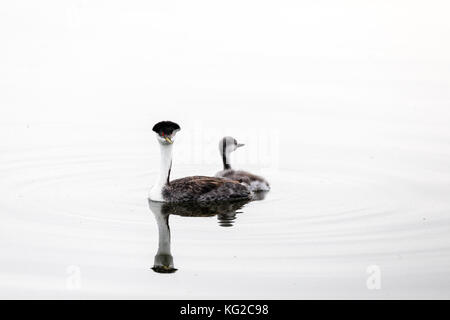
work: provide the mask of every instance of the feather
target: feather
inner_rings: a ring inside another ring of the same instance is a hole
[[[251,199],[251,193],[248,188],[238,182],[223,178],[200,176],[193,176],[174,180],[172,181],[163,188],[162,194],[164,199],[169,202],[204,201],[223,201],[236,200]]]

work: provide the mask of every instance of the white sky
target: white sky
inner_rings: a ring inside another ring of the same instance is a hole
[[[246,107],[271,108],[279,112],[296,110],[300,108],[363,108],[367,110],[409,107],[442,109],[450,103],[450,23],[448,17],[450,5],[447,1],[145,1],[56,1],[3,1],[0,5],[0,116],[4,119],[19,121],[29,118],[43,121],[81,119],[115,113],[122,117],[134,113],[141,114],[143,109],[164,110],[170,114],[188,114],[189,110],[210,110],[215,107],[230,110]],[[213,117],[207,112],[201,112],[204,118]]]

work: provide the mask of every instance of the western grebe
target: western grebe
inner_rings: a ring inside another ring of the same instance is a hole
[[[248,199],[252,199],[252,193],[248,187],[238,182],[227,179],[217,177],[195,176],[187,177],[170,181],[170,175],[172,163],[172,149],[175,136],[180,129],[179,125],[170,121],[162,121],[154,125],[153,129],[156,133],[157,140],[160,146],[161,158],[159,177],[156,183],[151,189],[149,197],[151,201],[168,202],[195,202],[224,201]]]
[[[230,156],[233,151],[240,147],[244,146],[244,144],[239,143],[232,137],[224,137],[219,143],[219,149],[223,163],[223,170],[218,172],[215,177],[221,177],[240,182],[248,186],[251,191],[266,191],[270,190],[270,185],[265,179],[261,177],[245,171],[237,170],[232,169],[230,163]]]

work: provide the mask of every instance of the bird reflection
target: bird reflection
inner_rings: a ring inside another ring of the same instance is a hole
[[[174,265],[173,257],[171,253],[169,218],[170,214],[188,217],[208,217],[217,216],[220,226],[228,227],[232,226],[236,218],[237,211],[250,201],[246,200],[229,202],[203,203],[171,203],[155,202],[149,200],[150,209],[155,216],[158,227],[159,237],[158,250],[155,256],[152,270],[159,273],[173,273],[177,271]]]

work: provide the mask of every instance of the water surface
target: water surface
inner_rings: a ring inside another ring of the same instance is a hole
[[[278,167],[265,170],[236,156],[236,165],[265,175],[273,189],[263,199],[232,207],[198,209],[169,207],[164,210],[170,225],[170,258],[155,259],[164,237],[161,226],[147,199],[149,188],[156,178],[159,153],[150,128],[145,127],[143,122],[142,129],[89,125],[60,127],[46,123],[25,125],[11,124],[2,126],[3,133],[18,132],[14,143],[3,142],[0,165],[1,219],[0,293],[2,297],[129,298],[349,298],[447,297],[450,291],[449,190],[449,148],[445,141],[434,136],[431,127],[419,138],[414,130],[397,132],[396,126],[384,125],[383,130],[391,130],[398,141],[381,136],[369,144],[351,140],[330,144],[324,143],[318,138],[294,138],[294,134],[279,142],[280,158]],[[220,160],[215,141],[205,142],[205,148],[211,148],[212,162],[199,165],[193,160],[185,161],[175,152],[173,178],[196,174],[213,174],[220,169]],[[366,284],[372,265],[381,269],[381,290],[369,290]],[[154,273],[155,263],[167,263],[177,270],[172,273]],[[74,270],[79,270],[81,287],[71,291],[69,284]],[[62,137],[50,141],[44,138],[51,130],[57,130]],[[180,152],[184,143],[181,132],[176,144]],[[77,130],[77,136],[70,140],[72,130]]]

